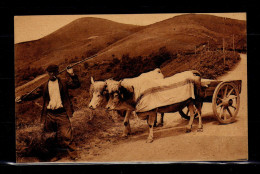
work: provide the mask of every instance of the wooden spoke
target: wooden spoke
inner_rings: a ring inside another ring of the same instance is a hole
[[[228,111],[231,117],[233,117],[233,115],[229,108],[227,106],[227,111]]]
[[[232,88],[229,92],[227,96],[228,98],[234,90],[234,88]]]
[[[230,107],[234,108],[236,111],[237,108],[235,106],[231,105]]]
[[[221,107],[220,114],[219,115],[220,119],[222,117],[223,109],[225,108]]]
[[[224,96],[222,97],[226,97],[228,87],[227,85],[224,92]]]
[[[224,99],[222,99],[218,97],[217,96],[216,103],[218,105],[222,104],[223,100]]]
[[[232,99],[232,100],[236,98],[237,98],[237,96],[233,96],[228,99]]]
[[[221,100],[222,101],[224,99],[217,97],[217,100]]]
[[[224,105],[221,103],[215,107],[218,109],[220,107],[222,107]]]

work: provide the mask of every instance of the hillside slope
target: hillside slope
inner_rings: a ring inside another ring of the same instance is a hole
[[[104,19],[87,17],[78,19],[70,23],[56,31],[38,40],[26,42],[15,44],[15,64],[16,68],[27,68],[29,65],[34,67],[41,66],[46,66],[50,63],[58,63],[58,64],[66,59],[68,60],[72,59],[76,57],[85,57],[105,48],[109,45],[143,28],[139,26],[123,24],[118,23]]]
[[[209,44],[211,50],[222,48],[223,38],[225,38],[225,45],[226,49],[232,49],[233,43],[233,34],[234,36],[234,44],[236,49],[245,49],[246,45],[246,22],[244,21],[218,17],[210,15],[192,14],[183,15],[174,17],[148,26],[142,30],[126,37],[112,45],[111,49],[105,54],[100,56],[100,59],[108,59],[113,54],[118,57],[120,57],[124,54],[128,54],[132,57],[137,56],[146,56],[150,54],[159,50],[160,48],[165,47],[172,53],[189,52],[194,53],[195,45],[199,51],[204,44],[205,46]]]
[[[172,54],[176,56],[180,54],[184,55],[195,53],[195,46],[197,53],[206,49],[213,51],[222,49],[223,41],[223,37],[225,40],[225,49],[229,50],[233,49],[233,41],[236,50],[246,50],[246,22],[242,21],[209,15],[192,14],[178,16],[162,21],[146,26],[138,26],[122,24],[103,19],[95,18],[81,18],[65,26],[53,33],[39,40],[17,44],[15,46],[15,57],[16,79],[25,79],[19,73],[23,73],[28,66],[35,67],[40,67],[44,68],[51,63],[60,64],[62,68],[73,62],[77,61],[101,51],[103,51],[96,57],[88,61],[89,65],[107,63],[116,58],[120,60],[126,55],[127,58],[139,57],[143,59],[148,59],[155,56],[150,56],[157,53],[163,48]],[[17,86],[26,83],[21,80],[16,80],[19,82]],[[107,77],[111,76],[107,73],[101,72]],[[173,61],[168,63],[175,63]]]
[[[45,65],[51,62],[58,63],[63,60],[77,57],[82,58],[93,54],[105,48],[109,51],[99,56],[99,59],[110,59],[113,55],[120,57],[124,54],[128,54],[131,56],[145,56],[157,51],[163,46],[173,53],[186,52],[194,52],[195,46],[199,49],[200,46],[208,44],[211,49],[221,48],[223,39],[225,37],[225,47],[231,49],[233,45],[233,34],[236,49],[244,49],[246,46],[246,22],[227,18],[218,17],[210,15],[192,14],[188,14],[175,17],[143,27],[118,23],[103,19],[95,18],[82,18],[74,21],[51,34],[39,40],[16,44],[15,49],[16,68],[31,64],[33,66]]]

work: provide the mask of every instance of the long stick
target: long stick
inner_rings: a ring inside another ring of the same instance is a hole
[[[71,65],[71,66],[68,67],[71,68],[85,61],[93,58],[97,56],[99,54],[96,54],[90,57],[88,57]],[[41,84],[32,90],[23,97],[25,98],[37,89],[43,84],[45,83],[45,82]],[[64,72],[64,70],[65,72],[67,68],[64,69],[58,73],[58,75]]]
[[[88,60],[97,56],[99,54],[96,54],[90,57],[87,57],[87,58],[77,62],[69,66],[69,68],[71,68],[81,63],[86,61],[87,60]],[[59,74],[63,73],[66,69],[67,68],[64,69],[57,74]]]

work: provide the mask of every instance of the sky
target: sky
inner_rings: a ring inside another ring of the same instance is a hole
[[[79,18],[86,17],[92,17],[103,18],[108,19],[113,21],[127,24],[142,25],[147,25],[155,23],[179,15],[183,15],[179,13],[165,13],[163,14],[127,14],[95,15],[44,15],[22,16],[14,16],[14,37],[15,35],[14,43],[18,43],[33,40],[39,39],[55,31],[69,23]],[[242,20],[246,20],[246,13],[201,13],[204,14],[208,14],[223,17]]]

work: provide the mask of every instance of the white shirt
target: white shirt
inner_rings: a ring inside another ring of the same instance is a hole
[[[51,81],[51,79],[48,84],[49,95],[50,97],[50,101],[47,107],[47,109],[52,109],[52,110],[61,108],[63,107],[60,94],[59,84],[57,78],[55,81]]]

